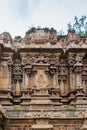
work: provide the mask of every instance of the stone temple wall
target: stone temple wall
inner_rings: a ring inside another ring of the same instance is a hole
[[[86,130],[87,128],[87,87],[87,36],[80,36],[75,33],[75,31],[69,31],[67,35],[58,36],[56,30],[52,29],[45,28],[39,29],[34,28],[26,32],[24,39],[17,35],[13,40],[11,36],[8,32],[0,33],[0,130],[59,130]]]

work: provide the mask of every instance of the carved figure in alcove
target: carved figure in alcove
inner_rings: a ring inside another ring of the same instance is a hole
[[[43,86],[46,82],[43,76],[44,75],[40,75],[37,81],[38,83],[38,87],[41,87],[39,88],[43,87]]]

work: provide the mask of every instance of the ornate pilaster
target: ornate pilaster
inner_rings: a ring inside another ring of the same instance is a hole
[[[23,78],[22,85],[22,89],[20,90],[24,90],[25,86],[25,70],[23,68]]]
[[[85,77],[82,81],[82,86],[84,90],[85,95],[87,92],[86,86],[86,82]]]
[[[65,91],[64,82],[63,77],[59,77],[61,78],[60,83],[60,89],[61,95],[64,95]]]
[[[83,67],[82,78],[82,84],[84,91],[85,94],[87,94],[87,86],[86,88],[87,80],[87,68],[86,63]]]
[[[76,88],[78,89],[82,88],[82,75],[83,63],[83,59],[82,61],[84,54],[85,53],[77,53],[76,58],[76,63],[74,64],[74,68],[76,79]]]
[[[25,82],[24,80],[25,87],[27,90],[30,86],[30,77],[32,69],[32,67],[28,62],[27,65],[26,63],[24,67],[23,70],[24,68],[24,72]]]
[[[85,97],[84,96],[84,89],[83,85],[84,81],[82,84],[82,79],[83,65],[83,58],[85,54],[86,53],[77,53],[76,58],[76,63],[74,64],[74,68],[76,79],[76,104],[75,102],[76,107],[84,107],[87,103],[83,100],[87,98]]]
[[[70,86],[69,90],[71,91],[75,89],[75,75],[73,69],[73,67],[75,63],[75,59],[74,55],[76,55],[74,53],[70,53],[68,54],[68,58],[69,72],[69,80],[70,78],[69,82]]]
[[[8,86],[8,87],[11,91],[12,87],[11,83],[12,81],[11,82],[12,79],[12,72],[13,62],[11,57],[8,62],[8,67],[9,73]]]
[[[59,79],[58,74],[59,70],[58,72],[58,68],[57,66],[56,75],[56,86],[59,90]]]
[[[45,69],[46,77],[47,82],[46,80],[47,84],[47,88],[49,88],[49,75],[50,77],[49,69],[47,69],[46,70]]]
[[[13,67],[13,71],[12,75],[13,77],[13,81],[15,85],[15,92],[13,94],[21,95],[20,94],[21,88],[22,84],[21,86],[23,74],[22,73],[22,69],[20,64],[14,64]]]
[[[51,88],[56,88],[57,84],[56,79],[56,67],[53,65],[51,65],[50,68],[51,82],[51,86],[52,84]]]
[[[33,88],[34,88],[38,87],[36,85],[36,78],[37,70],[35,69],[32,70],[33,76]]]
[[[66,90],[67,77],[66,68],[67,70],[66,65],[64,60],[61,60],[59,68],[59,74],[58,75],[59,79],[58,77],[60,86],[60,91],[61,95],[66,95],[68,90],[67,88]]]

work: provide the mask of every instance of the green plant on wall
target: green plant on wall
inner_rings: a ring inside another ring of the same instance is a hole
[[[65,108],[68,110],[72,110],[73,107],[70,105],[69,105]]]
[[[14,106],[14,110],[17,111],[21,110],[16,106]]]

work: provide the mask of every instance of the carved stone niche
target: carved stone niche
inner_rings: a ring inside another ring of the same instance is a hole
[[[38,64],[37,62],[37,64],[33,66],[32,73],[32,79],[34,79],[29,82],[33,81],[32,82],[31,84],[33,85],[31,86],[34,91],[34,93],[32,94],[37,95],[42,95],[40,94],[45,95],[49,94],[48,93],[49,81],[49,76],[47,71],[48,69],[48,65],[46,64]]]
[[[48,86],[48,84],[47,77],[45,72],[46,68],[45,71],[43,67],[38,67],[40,68],[37,68],[36,80],[36,84],[37,88],[44,88]]]

